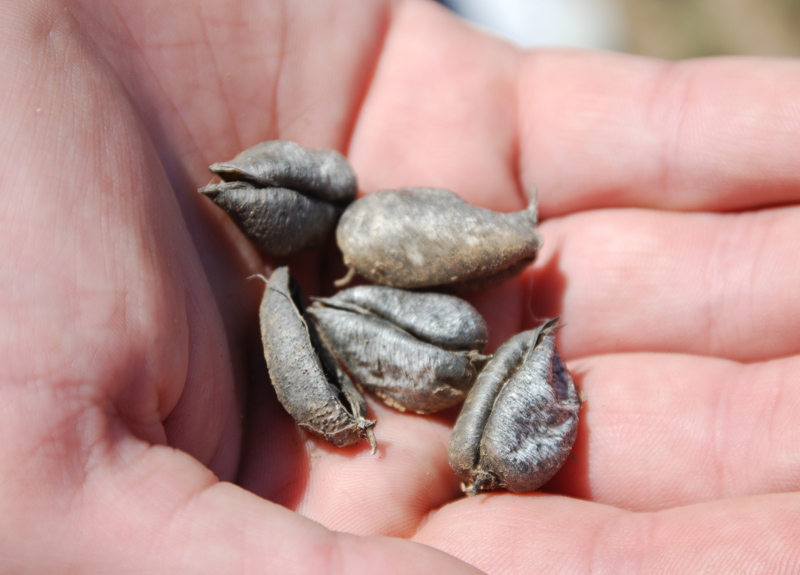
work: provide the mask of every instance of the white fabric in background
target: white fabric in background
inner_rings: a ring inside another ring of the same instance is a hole
[[[567,46],[614,50],[621,50],[625,44],[626,24],[623,11],[618,0],[444,0],[444,3],[467,19],[523,47],[542,46]]]

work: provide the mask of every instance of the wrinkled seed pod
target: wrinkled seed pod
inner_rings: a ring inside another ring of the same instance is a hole
[[[488,327],[484,319],[473,306],[461,298],[446,294],[413,292],[405,290],[380,286],[363,285],[339,291],[333,298],[316,298],[319,302],[331,305],[351,304],[369,311],[381,318],[413,334],[418,338],[448,350],[481,351],[488,342]]]
[[[209,169],[226,181],[245,181],[260,187],[283,187],[307,194],[332,203],[345,204],[353,200],[357,193],[356,177],[346,159],[337,150],[305,148],[294,142],[281,140],[275,140],[260,143],[238,154],[233,160],[212,164]]]
[[[357,192],[355,175],[344,157],[334,150],[306,149],[291,141],[271,141],[259,144],[239,154],[232,161],[214,164],[209,169],[226,181],[202,187],[199,191],[208,197],[229,214],[234,222],[259,249],[271,255],[282,256],[319,245],[333,230],[345,204],[353,199]]]
[[[234,222],[258,248],[273,256],[285,256],[305,248],[319,245],[332,231],[341,213],[341,209],[321,200],[283,188],[256,188],[245,182],[225,182],[220,184],[212,184],[201,190],[229,215]]]
[[[448,453],[451,467],[462,478],[464,490],[470,494],[497,489],[506,489],[516,492],[533,491],[542,486],[559,470],[570,454],[577,432],[580,404],[579,393],[555,348],[555,332],[559,325],[557,318],[549,320],[535,329],[518,334],[500,347],[481,373],[467,398],[453,430]]]
[[[345,263],[351,271],[377,284],[409,289],[438,286],[447,286],[455,290],[471,290],[495,285],[519,273],[533,261],[543,241],[537,229],[537,206],[534,198],[526,210],[512,213],[501,213],[471,205],[449,190],[426,188],[375,191],[352,203],[343,213],[336,230],[337,242],[343,254]]]
[[[366,404],[363,397],[350,380],[338,367],[330,352],[318,341],[314,330],[303,317],[304,303],[302,293],[289,275],[288,268],[282,267],[275,270],[268,282],[260,309],[261,336],[270,377],[280,402],[299,425],[339,447],[354,445],[365,438],[371,443],[374,454],[376,446],[372,428],[375,422],[365,418]]]
[[[411,292],[383,286],[361,286],[339,292],[333,298],[318,298],[306,313],[318,324],[320,336],[356,382],[397,409],[425,413],[435,412],[461,403],[486,359],[480,353],[488,339],[488,329],[482,317],[469,303],[454,296],[432,293]]]

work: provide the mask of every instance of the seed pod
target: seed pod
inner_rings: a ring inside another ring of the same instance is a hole
[[[374,453],[376,446],[372,428],[376,422],[365,419],[366,405],[363,397],[350,380],[338,367],[335,360],[319,339],[313,326],[306,322],[303,315],[305,305],[301,291],[289,275],[287,267],[275,269],[267,285],[260,309],[261,336],[270,377],[279,401],[300,426],[340,447],[354,445],[363,437],[370,442]]]
[[[559,470],[569,455],[576,437],[580,404],[578,391],[555,348],[555,332],[559,326],[557,317],[532,330],[518,334],[500,347],[481,373],[467,398],[453,430],[448,452],[450,465],[463,481],[462,488],[470,494],[497,489],[506,489],[516,492],[533,491],[542,486]]]
[[[258,248],[271,255],[280,256],[288,255],[307,247],[318,246],[331,233],[342,210],[321,200],[282,188],[259,189],[247,182],[225,182],[207,186],[201,190],[229,215],[236,224]]]
[[[318,324],[320,335],[332,352],[358,384],[382,398],[386,403],[402,411],[410,410],[419,413],[431,413],[461,403],[487,358],[480,354],[488,339],[488,329],[484,320],[471,305],[457,297],[443,294],[412,292],[381,286],[359,286],[341,292],[331,298],[318,298],[306,313]]]
[[[226,181],[242,181],[249,182],[259,187],[278,187],[287,188],[319,198],[328,202],[342,204],[353,200],[357,192],[356,178],[346,159],[338,151],[327,149],[306,149],[294,142],[289,141],[275,140],[260,143],[240,153],[231,161],[211,164],[210,170]]]
[[[336,236],[346,264],[350,270],[374,283],[409,289],[438,286],[444,286],[457,291],[483,288],[500,283],[520,272],[533,261],[542,243],[542,238],[536,228],[537,218],[536,199],[532,200],[527,210],[513,213],[501,213],[470,205],[451,191],[429,188],[407,188],[375,192],[356,201],[346,209],[337,226]]]
[[[353,199],[357,192],[355,175],[344,157],[334,150],[316,149],[305,149],[292,141],[271,141],[261,143],[239,154],[232,161],[213,164],[209,169],[226,181],[199,189],[228,213],[235,223],[258,248],[271,255],[281,256],[293,253],[301,249],[318,245],[332,232],[345,204]]]

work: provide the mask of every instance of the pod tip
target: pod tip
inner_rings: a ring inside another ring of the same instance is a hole
[[[348,271],[344,277],[334,281],[334,287],[343,287],[350,283],[354,279],[356,272],[353,267],[348,267]]]
[[[219,195],[220,191],[219,184],[211,183],[207,185],[198,189],[198,192],[210,198],[212,201]]]
[[[538,224],[538,189],[536,185],[532,185],[530,186],[525,186],[525,193],[528,199],[529,203],[527,209],[531,213],[534,225]]]

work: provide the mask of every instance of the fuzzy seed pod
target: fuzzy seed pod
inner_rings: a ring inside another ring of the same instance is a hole
[[[366,419],[366,404],[363,397],[350,380],[339,368],[334,358],[319,339],[313,326],[304,319],[305,302],[299,288],[289,275],[288,268],[282,267],[275,270],[268,282],[260,309],[261,336],[270,377],[280,402],[299,425],[339,447],[354,445],[361,439],[367,439],[375,452],[376,446],[372,428],[376,422]]]
[[[337,226],[336,237],[348,268],[373,283],[408,289],[443,286],[455,291],[474,290],[498,284],[519,273],[533,261],[543,241],[537,229],[537,206],[534,198],[526,210],[513,213],[501,213],[470,205],[451,191],[428,188],[406,188],[374,192],[356,201],[346,209]]]
[[[536,329],[518,334],[500,347],[481,373],[467,398],[453,430],[448,454],[451,467],[461,477],[463,489],[469,494],[498,489],[520,492],[536,490],[549,480],[563,465],[570,453],[576,437],[580,404],[579,393],[555,348],[555,332],[558,327],[558,317],[547,321]]]
[[[269,255],[284,256],[303,249],[317,246],[332,232],[345,205],[354,199],[357,192],[355,175],[344,157],[334,150],[306,149],[291,141],[270,141],[261,143],[239,154],[232,161],[213,164],[209,169],[223,179],[223,183],[207,185],[199,190],[227,212],[244,234],[260,249]]]
[[[411,292],[383,286],[359,286],[341,292],[331,298],[319,298],[306,312],[318,326],[321,338],[357,383],[381,398],[388,404],[402,411],[410,410],[419,413],[432,413],[461,403],[487,358],[480,354],[488,339],[488,329],[482,317],[469,303],[454,296],[434,293]]]

